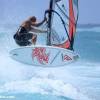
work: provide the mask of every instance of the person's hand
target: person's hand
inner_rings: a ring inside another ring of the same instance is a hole
[[[45,13],[49,13],[51,11],[49,9],[45,11]]]
[[[46,16],[45,15],[43,22],[48,22],[48,20]]]
[[[45,21],[47,21],[46,15],[44,18]]]
[[[44,15],[46,18],[46,14],[47,16],[50,10],[48,10],[50,9],[46,10]]]

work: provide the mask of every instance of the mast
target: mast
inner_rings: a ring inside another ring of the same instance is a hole
[[[56,0],[50,0],[49,10],[48,17],[48,28],[47,41],[47,45],[51,45],[51,38],[52,26],[53,16],[53,12],[52,11],[54,8],[55,3],[54,5],[55,1]]]

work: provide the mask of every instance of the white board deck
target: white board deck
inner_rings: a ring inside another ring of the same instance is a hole
[[[13,59],[22,63],[23,63],[35,66],[42,66],[47,67],[47,66],[51,67],[56,66],[54,67],[58,66],[62,66],[65,65],[74,61],[76,61],[77,57],[78,59],[78,55],[76,55],[73,51],[57,47],[49,46],[29,46],[25,47],[21,47],[10,51],[10,55]]]

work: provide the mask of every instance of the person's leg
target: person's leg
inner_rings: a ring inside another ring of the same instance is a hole
[[[33,34],[32,38],[32,42],[35,46],[37,39],[37,35],[35,34]]]
[[[21,46],[25,46],[33,44],[28,40],[31,39],[32,39],[32,35],[34,34],[31,34],[31,35],[27,33],[24,33],[20,35],[14,35],[14,38],[17,44]]]
[[[36,44],[37,36],[36,34],[28,33],[26,35],[26,40],[35,45]],[[31,40],[31,41],[30,42],[30,40]]]

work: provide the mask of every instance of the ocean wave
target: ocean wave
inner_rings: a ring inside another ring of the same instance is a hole
[[[66,83],[61,80],[49,78],[33,77],[32,79],[23,81],[14,81],[7,83],[6,83],[2,86],[0,88],[0,93],[8,92],[11,93],[34,93],[49,94],[54,95],[67,97],[77,100],[90,100],[87,96],[83,95],[79,90],[72,85],[68,83]]]

